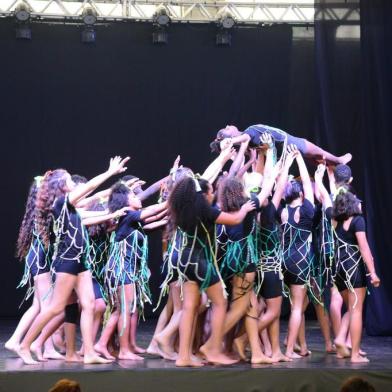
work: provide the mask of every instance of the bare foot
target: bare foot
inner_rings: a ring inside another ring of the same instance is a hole
[[[241,360],[246,361],[247,359],[247,358],[245,350],[245,343],[246,339],[244,338],[239,337],[233,340],[233,347],[234,349],[238,354],[241,359]]]
[[[340,164],[346,164],[352,160],[352,154],[348,153],[344,155],[339,157],[339,160]]]
[[[303,358],[302,356],[294,352],[287,352],[287,350],[285,355],[287,355],[285,356],[293,360],[294,359],[299,359]]]
[[[175,363],[176,366],[179,367],[203,367],[204,365],[203,363],[199,361],[195,361],[189,358],[190,359],[177,359]]]
[[[131,352],[132,351],[120,351],[118,357],[119,360],[135,360],[140,361],[144,360],[144,358],[136,354]]]
[[[147,352],[146,349],[144,349],[136,345],[132,345],[132,349],[133,349],[132,351],[137,354],[145,354]]]
[[[6,349],[16,354],[18,354],[19,346],[19,344],[15,342],[10,339],[10,340],[7,341],[4,346],[5,348]]]
[[[109,364],[113,362],[114,361],[110,360],[101,357],[96,353],[92,353],[94,354],[85,355],[83,359],[83,363],[86,364]]]
[[[30,348],[30,350],[36,357],[38,361],[42,362],[46,362],[49,360],[45,358],[44,357],[42,351],[42,347],[40,346],[38,346],[33,343]]]
[[[83,362],[82,358],[80,357],[78,353],[72,353],[74,354],[66,355],[65,358],[65,362],[74,363],[78,363]]]
[[[350,352],[348,348],[344,343],[337,340],[336,339],[334,343],[335,343],[337,355],[338,358],[346,358],[350,357]]]
[[[39,362],[34,360],[29,349],[23,349],[19,347],[18,351],[17,352],[18,356],[22,359],[25,365],[34,365],[39,364]]]
[[[271,358],[274,363],[283,362],[292,362],[292,359],[280,352],[281,353],[273,354]]]
[[[161,352],[160,351],[157,343],[155,340],[155,338],[153,338],[150,343],[146,350],[146,353],[152,355],[161,356]]]
[[[370,360],[366,357],[364,357],[358,354],[359,355],[353,356],[351,356],[351,363],[368,363],[369,361]]]
[[[205,363],[204,359],[199,357],[200,356],[194,355],[192,353],[191,358],[191,360],[194,362],[198,362],[202,364],[206,364]]]
[[[54,349],[50,350],[44,350],[43,356],[45,359],[56,360],[64,360],[65,357],[61,354],[59,353]]]
[[[261,355],[255,356],[252,355],[251,359],[251,363],[254,364],[271,364],[275,362],[270,358],[263,354],[259,354]]]
[[[301,357],[305,357],[311,355],[311,351],[306,348],[305,349],[301,349],[298,353]]]
[[[239,362],[238,361],[238,360],[231,359],[222,353],[220,352],[215,352],[211,350],[209,350],[205,345],[200,347],[200,351],[205,357],[208,362],[215,365],[232,365]]]
[[[97,344],[94,345],[94,349],[97,353],[102,355],[105,358],[109,360],[114,361],[115,359],[115,357],[111,355],[107,348],[108,347],[102,346],[97,343]]]
[[[326,353],[330,354],[334,354],[338,351],[336,351],[336,347],[335,345],[331,343],[331,344],[326,345],[326,350],[325,348]]]
[[[156,341],[163,357],[165,359],[174,361],[178,359],[178,354],[174,351],[172,346],[171,346],[170,342],[162,338],[158,335],[155,338]]]

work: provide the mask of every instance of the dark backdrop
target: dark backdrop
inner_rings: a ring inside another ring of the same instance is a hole
[[[169,46],[159,47],[151,45],[151,28],[149,24],[116,23],[98,28],[96,46],[87,46],[80,44],[80,29],[76,26],[34,24],[32,42],[15,41],[12,20],[0,20],[0,93],[2,141],[3,181],[2,204],[3,272],[0,276],[0,317],[18,315],[17,307],[23,296],[23,291],[16,292],[15,287],[22,272],[22,266],[13,259],[14,245],[27,191],[31,178],[49,168],[61,167],[90,177],[106,169],[108,159],[112,154],[132,155],[128,171],[150,182],[165,175],[176,155],[181,153],[184,163],[201,172],[212,159],[207,146],[218,128],[231,123],[243,128],[250,124],[261,122],[286,129],[295,135],[315,140],[338,154],[353,150],[355,157],[353,165],[359,188],[363,189],[362,145],[354,135],[360,134],[360,46],[358,40],[336,41],[330,33],[316,29],[316,37],[323,33],[326,44],[320,47],[321,40],[314,42],[313,28],[308,29],[283,25],[236,29],[231,48],[215,48],[213,26],[171,25]],[[156,288],[159,283],[160,245],[158,232],[151,236],[151,263],[154,274],[151,287]],[[322,77],[328,77],[329,83],[320,81]]]

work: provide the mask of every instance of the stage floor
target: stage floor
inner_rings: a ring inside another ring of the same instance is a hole
[[[324,353],[322,338],[316,323],[307,323],[307,336],[309,348],[312,352],[311,356],[289,363],[251,366],[250,364],[242,363],[227,367],[206,366],[200,369],[177,369],[172,362],[149,356],[143,361],[118,361],[109,365],[96,365],[68,364],[61,361],[52,361],[31,366],[24,365],[19,358],[4,349],[4,343],[11,334],[16,323],[15,321],[0,320],[0,391],[46,391],[57,379],[66,377],[81,381],[82,391],[136,391],[151,392],[155,389],[162,391],[215,391],[217,387],[221,391],[337,391],[343,379],[354,375],[363,376],[376,386],[378,391],[392,391],[392,337],[374,337],[364,336],[362,348],[366,351],[371,362],[367,364],[353,365],[347,360],[339,360],[333,355]],[[147,346],[154,330],[155,322],[149,321],[140,325],[138,333],[138,343],[143,347]],[[286,324],[282,324],[282,337],[285,332]]]

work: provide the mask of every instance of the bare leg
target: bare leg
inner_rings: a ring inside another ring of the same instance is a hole
[[[91,272],[89,271],[85,271],[77,275],[76,291],[81,309],[80,325],[84,348],[84,357],[83,362],[86,364],[90,364],[94,363],[101,364],[110,363],[111,361],[100,357],[94,349],[93,334],[93,326],[95,302]]]
[[[17,326],[12,336],[8,340],[5,344],[5,348],[17,354],[17,352],[20,342],[30,326],[40,311],[40,305],[37,292],[37,288],[34,293],[33,302],[29,309],[24,313]]]
[[[341,312],[342,312],[343,299],[338,290],[336,287],[332,287],[330,291],[331,293],[330,312],[330,317],[334,336],[336,337],[338,334],[341,322],[342,316]]]
[[[268,330],[271,342],[272,352],[272,356],[271,358],[274,363],[279,362],[288,362],[292,361],[292,359],[288,357],[281,352],[280,343],[280,334],[279,329],[280,327],[279,322],[279,317],[278,317],[268,326]]]
[[[170,289],[167,303],[161,312],[151,341],[146,351],[149,354],[162,356],[157,343],[155,339],[156,335],[160,333],[165,327],[169,321],[172,313],[173,313],[173,309],[172,290]]]
[[[297,340],[302,319],[303,309],[304,300],[306,295],[306,288],[302,285],[290,285],[291,297],[292,301],[291,308],[291,312],[289,320],[287,341],[286,356],[295,360],[302,357],[294,353],[294,346]]]
[[[176,361],[176,366],[183,367],[199,367],[203,365],[191,359],[192,351],[192,333],[193,325],[199,304],[200,296],[198,285],[194,282],[188,281],[183,284],[183,293],[184,297],[183,302],[183,307],[179,329],[180,336],[179,351],[179,355]]]
[[[346,345],[346,338],[348,333],[350,321],[350,315],[348,310],[343,316],[341,320],[340,327],[338,333],[335,338],[334,342],[337,350],[337,358],[345,358],[350,356],[350,352]],[[348,294],[348,289],[341,292],[343,299],[347,306],[349,301]]]
[[[131,315],[130,334],[130,346],[133,352],[137,354],[142,354],[146,353],[146,350],[138,346],[137,343],[136,339],[137,333],[137,329],[139,316],[137,312],[135,312]]]
[[[360,355],[360,347],[362,331],[362,319],[363,305],[366,293],[366,288],[355,288],[354,293],[350,291],[349,294],[349,302],[350,324],[350,333],[352,346],[351,357],[351,362],[356,363],[365,363],[370,361],[367,358]],[[355,304],[356,300],[358,302]]]
[[[352,157],[352,155],[348,153],[342,156],[336,156],[322,149],[318,146],[307,140],[305,140],[305,148],[306,150],[304,155],[307,157],[315,159],[324,159],[328,162],[326,163],[335,164],[346,164],[351,161]]]
[[[119,306],[114,309],[114,310],[111,314],[101,334],[100,338],[94,347],[95,351],[104,356],[107,359],[112,360],[116,359],[108,352],[108,345],[111,338],[117,326],[119,318]]]
[[[130,325],[131,317],[130,313],[133,306],[134,296],[134,292],[135,288],[134,284],[128,284],[123,286],[118,289],[118,297],[120,298],[125,297],[123,301],[121,301],[121,309],[120,316],[118,322],[118,332],[120,348],[118,359],[122,360],[143,360],[143,358],[137,355],[131,351],[129,338],[130,334]]]
[[[307,356],[311,354],[311,351],[307,349],[306,334],[305,326],[306,322],[305,317],[305,312],[307,307],[309,303],[309,300],[306,294],[305,296],[302,311],[302,317],[298,335],[298,340],[300,348],[299,354],[302,356]]]
[[[224,297],[222,283],[219,282],[207,288],[206,292],[208,297],[212,302],[211,327],[211,334],[205,344],[200,348],[200,352],[202,352],[208,361],[215,364],[228,365],[238,362],[224,355],[222,351],[224,331],[225,320],[227,305],[227,301]]]
[[[320,328],[324,338],[325,344],[325,348],[326,352],[330,353],[335,351],[332,342],[330,328],[330,319],[327,312],[322,305],[317,303],[318,304],[314,304],[315,309]]]

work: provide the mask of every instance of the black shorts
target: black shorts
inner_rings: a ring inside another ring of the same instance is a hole
[[[282,265],[283,272],[284,278],[284,282],[288,285],[304,285],[309,282],[310,276],[310,262],[307,258],[303,258],[301,255],[297,255],[293,253],[290,258],[286,259]]]
[[[185,276],[187,280],[196,282],[200,287],[207,288],[219,282],[220,278],[216,269],[212,262],[206,258],[204,249],[194,248],[193,251],[189,248],[184,248],[179,258],[178,263],[178,268],[181,273]]]
[[[53,267],[56,273],[66,273],[77,276],[79,274],[88,270],[84,263],[80,261],[80,262],[73,260],[66,260],[59,258],[53,261]]]
[[[280,274],[279,271],[268,271],[263,274],[263,279],[259,293],[263,298],[268,299],[274,298],[282,296],[283,288],[283,282],[280,278]]]
[[[337,273],[335,277],[334,282],[339,292],[349,289],[349,287],[358,288],[362,288],[367,287],[367,283],[365,266],[362,261],[355,269],[350,279],[346,275],[346,274],[342,268],[337,267]],[[347,280],[351,283],[347,285]]]
[[[174,250],[171,256],[171,260],[167,259],[163,261],[162,274],[165,280],[167,276],[170,272],[172,275],[170,279],[167,283],[170,284],[176,282],[179,278],[177,267],[178,261],[178,252]]]

